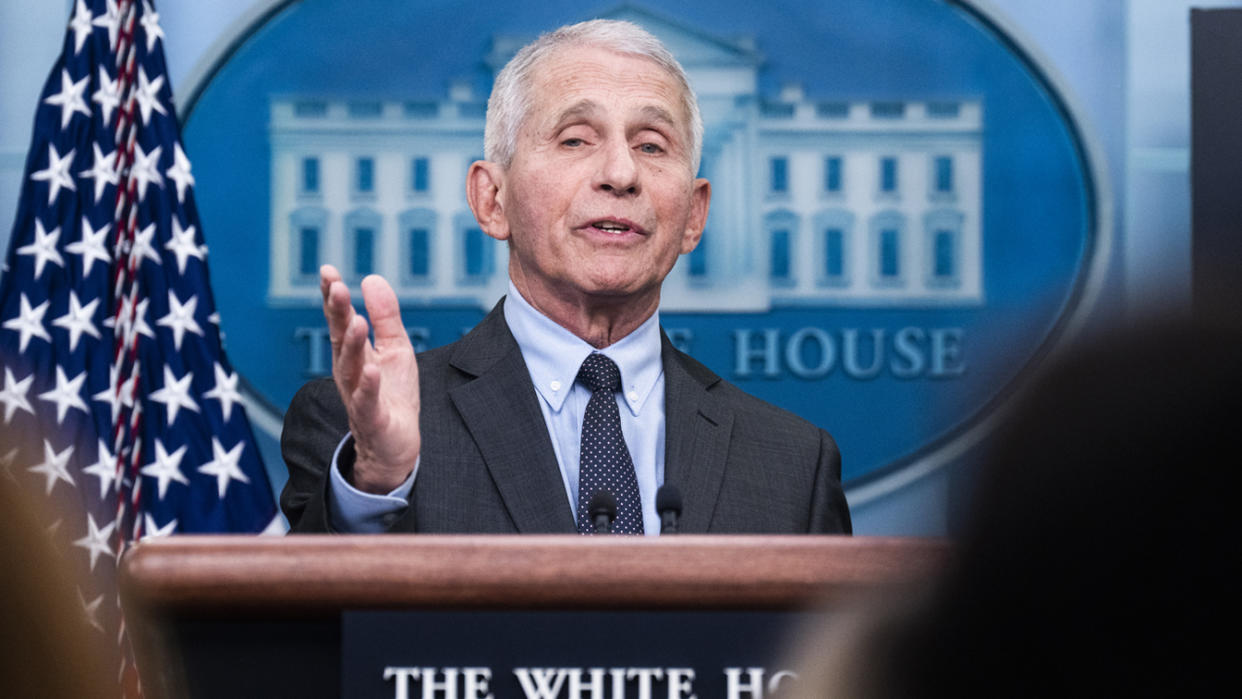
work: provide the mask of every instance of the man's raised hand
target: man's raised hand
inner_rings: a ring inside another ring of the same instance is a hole
[[[321,288],[332,351],[334,380],[348,414],[349,426],[355,442],[356,458],[351,479],[354,486],[366,492],[387,493],[399,486],[409,475],[417,460],[421,446],[419,423],[420,400],[418,372],[413,349],[400,317],[399,305],[391,286],[381,277],[374,275],[364,278],[361,285],[364,303],[374,329],[374,342],[370,342],[367,320],[353,310],[349,291],[338,271],[331,264],[320,268]]]

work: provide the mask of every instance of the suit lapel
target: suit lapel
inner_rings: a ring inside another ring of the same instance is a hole
[[[680,489],[683,501],[683,511],[678,530],[684,533],[704,533],[708,531],[723,479],[733,421],[733,411],[706,390],[720,379],[715,374],[674,348],[665,335],[663,339],[662,359],[665,377],[665,418],[666,422],[665,481]]]
[[[503,318],[501,302],[460,344],[450,361],[456,368],[477,377],[450,390],[450,396],[483,456],[486,466],[519,533],[576,531],[555,455],[530,377],[520,351]]]

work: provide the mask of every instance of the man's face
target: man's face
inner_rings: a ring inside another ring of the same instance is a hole
[[[544,60],[535,70],[532,107],[519,131],[515,153],[499,193],[505,219],[510,246],[510,275],[525,297],[540,308],[558,301],[584,308],[593,304],[619,302],[655,310],[661,283],[679,256],[696,247],[707,217],[710,186],[692,173],[689,122],[676,81],[651,60],[592,48],[566,48]]]

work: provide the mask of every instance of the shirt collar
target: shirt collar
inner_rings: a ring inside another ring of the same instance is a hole
[[[503,311],[508,326],[519,346],[536,390],[554,412],[559,412],[573,387],[579,367],[590,353],[597,350],[537,310],[526,301],[510,281]],[[638,416],[662,373],[661,353],[662,345],[659,327],[659,314],[657,310],[632,333],[600,351],[618,364],[621,375],[624,401],[633,415]]]

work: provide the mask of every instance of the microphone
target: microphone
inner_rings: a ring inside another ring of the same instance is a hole
[[[678,532],[678,519],[682,511],[682,497],[675,485],[665,484],[658,489],[656,496],[656,509],[659,514],[661,523],[660,534],[672,534]]]
[[[612,523],[617,513],[617,505],[615,497],[609,492],[605,490],[598,490],[591,498],[588,505],[588,511],[596,534],[610,534]]]

